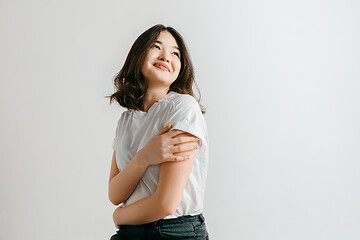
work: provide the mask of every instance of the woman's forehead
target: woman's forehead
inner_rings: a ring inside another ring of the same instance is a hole
[[[175,48],[179,50],[179,47],[177,43],[175,38],[174,38],[170,32],[166,31],[162,31],[157,38],[156,42],[160,44],[169,46],[170,47]]]

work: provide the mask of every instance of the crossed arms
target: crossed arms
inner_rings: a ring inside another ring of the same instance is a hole
[[[114,211],[113,217],[115,225],[133,225],[149,223],[163,218],[175,212],[182,198],[182,196],[196,156],[188,160],[176,162],[164,162],[160,164],[160,169],[158,186],[154,194],[129,205],[124,207],[120,206]],[[142,164],[140,159],[136,159],[136,155],[125,168],[119,171],[116,165],[115,155],[116,153],[114,150],[112,161],[109,180],[109,199],[114,205],[118,205],[126,200],[132,194],[147,168],[144,164]],[[183,133],[187,132],[181,131]]]

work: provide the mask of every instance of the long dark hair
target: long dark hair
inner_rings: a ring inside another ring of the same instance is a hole
[[[109,96],[105,96],[110,98],[110,105],[113,101],[117,101],[119,105],[128,109],[142,110],[143,102],[147,87],[146,82],[141,71],[142,64],[148,49],[156,42],[157,38],[162,31],[168,31],[175,39],[180,49],[181,67],[178,77],[170,86],[169,90],[183,94],[188,94],[194,97],[192,87],[194,82],[201,98],[201,94],[194,77],[194,70],[192,62],[186,46],[181,34],[171,27],[166,27],[160,24],[157,24],[147,30],[138,37],[133,44],[129,52],[122,68],[114,79],[114,85],[116,89],[116,92]],[[204,107],[200,104],[200,100],[197,99],[203,115],[206,112]]]

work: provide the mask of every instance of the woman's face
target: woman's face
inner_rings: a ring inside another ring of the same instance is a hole
[[[180,51],[178,47],[177,43],[174,37],[167,31],[161,31],[155,43],[148,49],[141,68],[141,71],[148,85],[157,85],[159,84],[169,86],[176,80],[179,74],[181,66],[180,55]]]

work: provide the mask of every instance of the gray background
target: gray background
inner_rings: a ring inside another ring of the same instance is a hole
[[[112,151],[111,147],[117,121],[123,110],[115,104],[110,106],[104,96],[113,93],[112,79],[121,67],[134,40],[145,30],[157,23],[173,26],[181,32],[187,43],[194,63],[203,103],[207,108],[206,118],[210,140],[210,163],[204,213],[211,239],[278,240],[360,239],[360,162],[360,109],[359,105],[360,75],[360,1],[264,1],[92,1],[78,0],[50,1],[0,0],[0,96],[1,100],[0,171],[1,188],[0,239],[64,239],[73,240],[108,239],[116,231],[111,217],[115,208],[108,199],[107,190]]]

